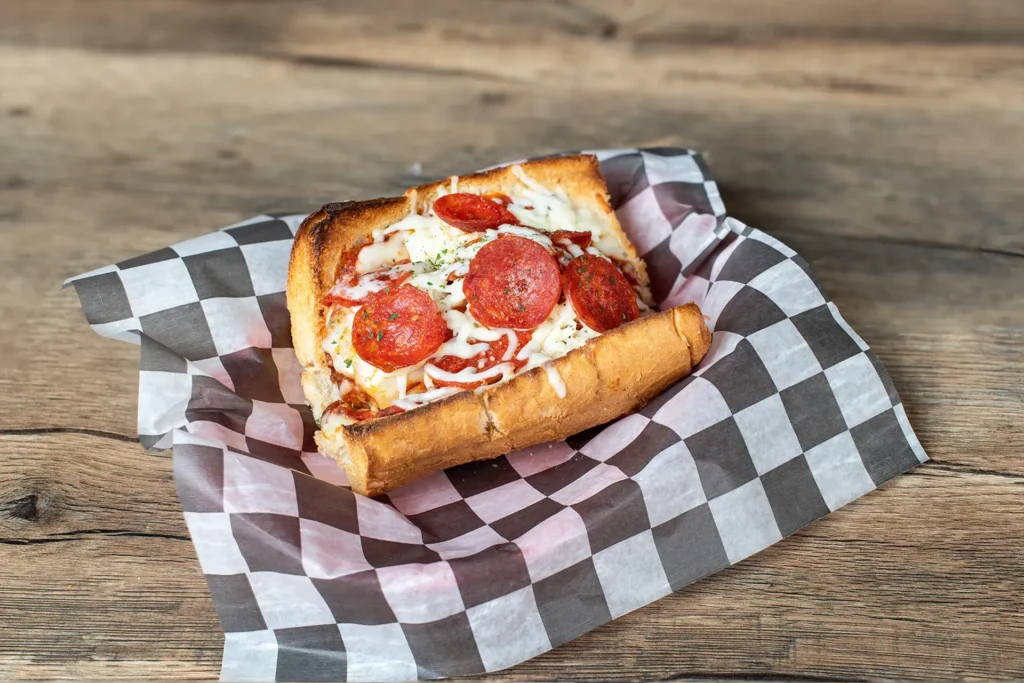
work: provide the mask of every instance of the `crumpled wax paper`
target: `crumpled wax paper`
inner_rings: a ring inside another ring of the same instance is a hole
[[[304,404],[283,291],[291,241],[304,215],[265,215],[72,279],[89,323],[101,335],[141,343],[139,436],[146,448],[173,448],[175,478],[189,531],[226,634],[223,680],[403,680],[495,671],[522,662],[749,556],[926,460],[886,370],[817,284],[805,260],[783,243],[728,216],[701,156],[683,149],[596,151],[621,223],[649,267],[655,296],[663,308],[695,300],[710,319],[714,343],[697,370],[634,414],[567,439],[442,472],[374,500],[351,493],[341,468],[315,451],[313,416]]]

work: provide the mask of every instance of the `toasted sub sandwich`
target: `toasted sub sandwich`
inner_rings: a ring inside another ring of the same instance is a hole
[[[710,335],[700,310],[692,303],[661,312],[654,310],[646,268],[623,232],[609,204],[606,186],[594,156],[578,155],[529,162],[413,188],[400,197],[326,205],[303,221],[292,250],[286,290],[295,352],[304,369],[301,387],[319,425],[315,438],[319,451],[335,459],[346,471],[353,491],[370,496],[387,492],[435,471],[566,437],[632,412],[690,372],[710,348]]]

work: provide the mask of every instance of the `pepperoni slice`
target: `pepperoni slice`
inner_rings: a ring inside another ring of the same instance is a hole
[[[440,197],[434,203],[433,208],[435,213],[442,221],[467,233],[480,232],[506,224],[517,225],[518,221],[515,217],[504,205],[478,195],[467,193],[455,193]]]
[[[592,243],[592,234],[589,232],[581,232],[562,230],[558,230],[551,233],[550,236],[553,242],[567,241],[576,245],[582,249],[586,249]]]
[[[471,358],[467,359],[455,356],[444,356],[431,363],[438,368],[449,373],[457,373],[469,367],[473,367],[482,372],[504,362],[512,362],[517,369],[526,364],[527,360],[519,360],[514,356],[508,361],[502,360],[508,349],[508,338],[506,334],[497,340],[490,343],[488,350]],[[468,382],[454,382],[432,378],[434,383],[439,386],[448,386],[466,389],[472,389],[499,381],[501,376],[497,375],[483,380]],[[530,340],[532,332],[516,332],[518,340],[517,350],[526,345]]]
[[[549,316],[561,293],[560,273],[557,261],[543,246],[529,239],[514,235],[504,235],[482,247],[470,263],[463,287],[469,303],[469,313],[480,323],[491,328],[534,329]]]
[[[606,332],[639,317],[639,310],[635,294],[624,275],[610,260],[594,255],[586,254],[571,261],[565,271],[565,286],[567,297],[576,313],[587,326],[598,332]]]
[[[440,311],[429,294],[408,284],[397,287],[389,287],[370,296],[366,304],[356,312],[352,330],[352,343],[357,354],[368,363],[386,372],[416,364],[433,354],[451,334]]]

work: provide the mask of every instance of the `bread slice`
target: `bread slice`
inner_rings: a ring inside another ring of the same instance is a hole
[[[364,495],[382,494],[434,471],[475,460],[490,458],[527,446],[560,439],[631,412],[691,371],[710,346],[710,336],[699,308],[689,305],[646,316],[606,333],[551,363],[565,385],[564,395],[559,396],[545,366],[537,367],[500,384],[462,392],[410,411],[342,427],[330,433],[318,431],[315,438],[320,451],[334,458],[346,469],[353,490]],[[328,358],[321,346],[326,333],[324,295],[334,285],[341,257],[349,250],[371,242],[373,230],[386,228],[451,188],[449,180],[410,189],[404,197],[328,204],[305,220],[296,237],[289,267],[287,293],[295,352],[304,369],[302,384],[307,399],[317,417],[337,397]],[[647,270],[624,234],[608,202],[606,188],[595,157],[582,155],[522,163],[520,167],[531,179],[549,188],[562,187],[577,208],[600,226],[596,247],[633,265],[642,283],[647,285]],[[514,166],[457,178],[457,190],[516,194],[524,183]]]

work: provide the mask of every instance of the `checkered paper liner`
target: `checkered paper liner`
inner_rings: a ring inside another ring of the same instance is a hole
[[[102,335],[141,343],[139,436],[146,448],[173,447],[174,475],[189,530],[226,634],[223,680],[403,680],[495,671],[522,662],[758,552],[927,459],[885,369],[816,283],[802,257],[776,239],[726,216],[718,191],[699,154],[677,149],[597,151],[619,219],[651,270],[653,290],[662,307],[695,300],[710,319],[713,346],[694,374],[661,394],[641,411],[562,441],[451,469],[375,499],[352,494],[341,469],[315,451],[313,417],[303,401],[283,290],[291,242],[303,215],[266,215],[72,279],[89,323]]]

